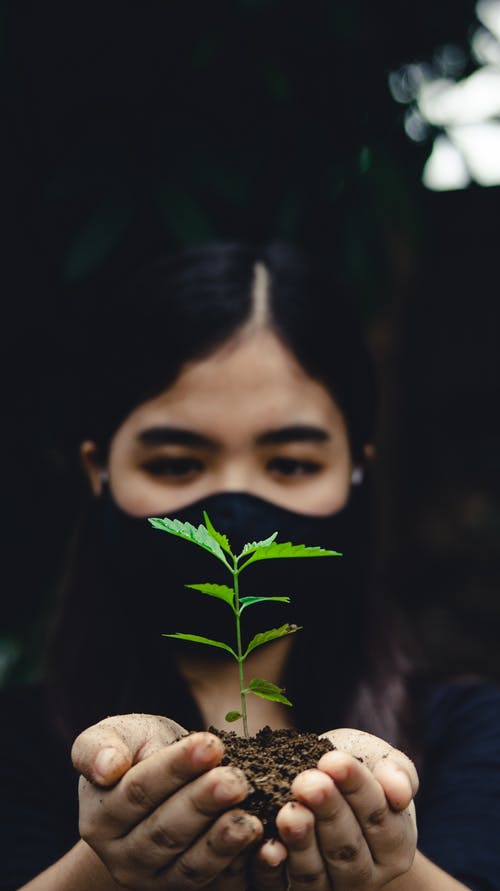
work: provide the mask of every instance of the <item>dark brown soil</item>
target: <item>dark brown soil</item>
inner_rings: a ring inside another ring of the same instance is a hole
[[[223,765],[232,764],[243,770],[253,790],[240,806],[260,818],[264,826],[264,838],[276,838],[275,816],[284,803],[293,799],[289,789],[295,777],[303,770],[316,767],[318,761],[325,752],[332,750],[333,746],[327,739],[318,739],[316,734],[287,729],[273,730],[267,725],[253,737],[246,739],[237,735],[234,731],[224,731],[210,727],[211,731],[222,739],[226,752],[222,761]]]

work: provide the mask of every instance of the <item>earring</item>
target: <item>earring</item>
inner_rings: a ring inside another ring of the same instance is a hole
[[[358,465],[353,468],[351,478],[351,485],[358,485],[363,482],[364,474],[364,469]]]

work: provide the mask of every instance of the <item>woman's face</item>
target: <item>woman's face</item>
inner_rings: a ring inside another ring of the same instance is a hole
[[[165,514],[216,493],[235,491],[250,493],[294,511],[325,516],[343,507],[349,495],[352,465],[346,424],[342,412],[325,387],[310,377],[270,330],[262,329],[255,333],[241,333],[206,359],[187,363],[172,386],[135,408],[116,431],[110,444],[107,468],[111,491],[117,504],[127,513],[137,516]],[[82,457],[96,495],[100,493],[102,468],[98,465],[95,445],[88,441],[82,445]]]

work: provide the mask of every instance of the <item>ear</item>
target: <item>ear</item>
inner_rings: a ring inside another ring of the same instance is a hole
[[[374,462],[376,455],[376,449],[374,444],[370,443],[366,443],[363,447],[363,455],[367,464],[370,464]]]
[[[95,442],[87,440],[80,444],[80,456],[83,467],[90,484],[94,496],[98,497],[102,493],[103,477],[103,471],[104,469],[99,456],[98,448]]]
[[[363,482],[365,469],[374,463],[376,452],[375,447],[372,443],[368,443],[363,446],[362,452],[364,460],[360,463],[354,465],[352,470],[351,483],[355,485]]]

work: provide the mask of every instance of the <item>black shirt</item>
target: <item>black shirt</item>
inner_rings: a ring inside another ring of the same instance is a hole
[[[421,786],[416,799],[419,850],[440,867],[475,891],[498,891],[500,887],[500,688],[492,684],[471,681],[435,687],[427,700],[424,757],[420,773]]]
[[[419,836],[418,847],[428,858],[474,891],[500,891],[500,688],[492,684],[472,681],[434,687],[427,699],[423,760],[420,772],[420,789],[416,801]],[[0,891],[14,891],[61,857],[78,839],[77,777],[71,763],[69,750],[51,725],[43,697],[37,687],[0,691],[0,706],[3,719],[0,737]]]

